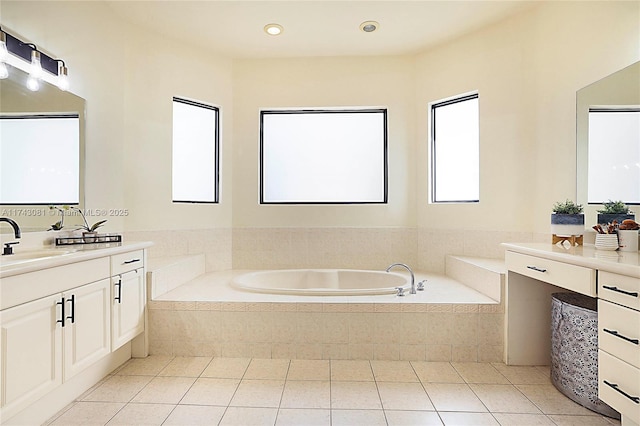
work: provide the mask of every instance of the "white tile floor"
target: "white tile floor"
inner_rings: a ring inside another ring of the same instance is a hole
[[[115,371],[51,419],[47,424],[58,425],[330,425],[579,425],[620,425],[618,421],[598,415],[576,404],[557,391],[549,381],[549,367],[515,367],[502,364],[433,362],[253,359],[151,356],[145,359],[133,359]]]

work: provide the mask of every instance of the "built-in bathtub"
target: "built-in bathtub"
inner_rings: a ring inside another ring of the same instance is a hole
[[[415,282],[426,280],[425,291],[400,297],[394,293],[373,295],[369,294],[315,295],[270,294],[240,289],[234,282],[257,279],[268,271],[244,271],[231,270],[206,273],[156,297],[149,304],[150,353],[171,355],[305,359],[355,359],[501,362],[503,358],[503,304],[451,278],[442,275],[416,272]],[[408,273],[378,271],[381,276],[398,278],[406,286],[410,281]],[[394,288],[396,281],[387,287]]]
[[[381,271],[363,270],[329,269],[292,269],[288,270],[271,270],[251,272],[239,275],[232,279],[231,285],[239,289],[261,293],[306,296],[358,296],[392,294],[397,293],[399,287],[408,289],[411,284],[408,278],[399,274]]]

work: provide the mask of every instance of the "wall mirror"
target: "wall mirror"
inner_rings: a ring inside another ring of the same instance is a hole
[[[46,230],[59,219],[58,215],[49,209],[49,205],[73,204],[82,207],[84,203],[85,100],[46,82],[41,81],[39,90],[34,92],[26,87],[27,74],[9,64],[9,78],[0,80],[0,160],[2,167],[0,179],[0,216],[11,218],[16,221],[24,232]],[[10,226],[1,226],[0,233],[14,232]]]
[[[637,62],[578,91],[576,95],[576,109],[577,119],[576,130],[577,152],[577,201],[585,206],[587,214],[595,214],[595,210],[604,202],[610,200],[621,200],[630,205],[640,205],[640,62]],[[638,208],[631,208],[638,214]]]

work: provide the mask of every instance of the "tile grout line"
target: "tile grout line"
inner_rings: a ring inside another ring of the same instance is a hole
[[[291,359],[289,359],[287,365],[287,371],[284,378],[283,386],[282,391],[278,405],[276,413],[276,417],[274,421],[274,426],[277,424],[278,418],[280,414],[280,411],[284,394],[286,388],[287,380],[291,365]]]

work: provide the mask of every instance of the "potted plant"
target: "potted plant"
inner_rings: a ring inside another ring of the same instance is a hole
[[[571,236],[581,236],[584,232],[584,221],[583,206],[567,199],[565,202],[556,202],[553,207],[553,212],[551,215],[551,232],[556,236],[570,237]]]
[[[104,223],[108,221],[105,219],[94,223],[93,225],[89,226],[84,213],[80,208],[71,207],[72,210],[78,211],[81,216],[83,220],[83,224],[75,230],[83,230],[82,236],[85,243],[92,243],[96,241],[97,235],[96,230],[100,227],[104,225]]]
[[[58,231],[62,230],[64,226],[64,222],[65,212],[67,210],[69,210],[69,206],[66,205],[61,207],[50,205],[48,210],[57,210],[61,215],[61,219],[57,222],[49,226],[51,227],[46,231]]]
[[[615,222],[621,223],[625,220],[635,220],[635,215],[630,211],[628,206],[621,201],[614,201],[610,200],[607,202],[603,203],[603,207],[601,210],[597,210],[598,213],[597,218],[597,224],[604,225]]]

